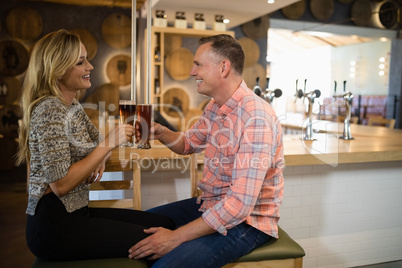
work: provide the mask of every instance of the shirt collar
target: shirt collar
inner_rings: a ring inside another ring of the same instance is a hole
[[[225,116],[233,111],[238,105],[238,104],[247,92],[248,87],[247,86],[244,81],[243,79],[239,87],[228,100],[227,102],[220,107],[219,108],[217,112],[217,115],[220,116]],[[215,105],[217,105],[216,102]]]

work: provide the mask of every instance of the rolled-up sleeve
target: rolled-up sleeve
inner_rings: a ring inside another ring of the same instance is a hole
[[[200,152],[205,149],[206,140],[207,140],[208,133],[210,133],[211,127],[211,123],[209,119],[205,116],[205,111],[202,116],[199,119],[188,131],[184,132],[184,148],[183,155]]]

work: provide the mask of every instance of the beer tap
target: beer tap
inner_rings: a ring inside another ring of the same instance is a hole
[[[262,91],[261,87],[259,85],[259,77],[257,77],[256,80],[256,84],[253,89],[253,91],[256,95],[261,97]]]
[[[307,97],[308,103],[308,111],[307,113],[308,121],[305,132],[304,140],[315,140],[313,137],[312,119],[313,111],[314,99],[319,98],[321,94],[320,90],[317,89],[313,91],[307,92],[306,91],[306,85],[307,79],[305,79],[304,86],[304,91],[300,90],[302,89],[297,89],[297,86],[298,82],[296,79],[296,92],[295,97],[297,98],[301,98],[306,99]]]
[[[346,91],[346,79],[343,83],[343,94],[336,95],[336,91],[337,83],[335,80],[334,89],[334,98],[343,98],[344,100],[345,105],[346,109],[346,114],[344,122],[343,133],[344,134],[338,138],[346,140],[350,140],[354,139],[351,134],[350,122],[351,118],[351,109],[352,105],[353,95],[350,91]]]
[[[269,78],[267,77],[266,79],[267,83],[265,91],[262,90],[259,85],[259,77],[257,77],[256,81],[256,85],[253,89],[253,92],[265,100],[266,100],[270,105],[275,97],[278,98],[282,95],[282,93],[281,89],[269,90]]]
[[[268,77],[267,76],[266,81],[267,83],[265,91],[262,96],[262,98],[266,100],[270,105],[275,97],[278,98],[282,96],[282,92],[281,89],[278,88],[274,90],[270,90],[269,88],[269,84],[270,78]]]

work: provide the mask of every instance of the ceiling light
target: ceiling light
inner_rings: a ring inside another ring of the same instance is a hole
[[[268,0],[267,3],[270,4],[274,4],[275,2],[275,0]]]
[[[227,24],[231,21],[229,19],[225,19],[224,18],[223,23]]]

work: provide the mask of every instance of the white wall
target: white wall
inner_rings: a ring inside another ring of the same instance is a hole
[[[339,47],[334,47],[326,46],[303,50],[291,51],[271,57],[271,61],[269,70],[270,74],[270,89],[279,88],[283,91],[282,97],[274,100],[273,106],[278,116],[294,112],[299,113],[305,109],[305,104],[299,99],[295,102],[294,96],[296,88],[295,82],[298,78],[298,89],[304,89],[304,80],[307,79],[307,83],[306,92],[318,89],[321,91],[321,97],[315,101],[316,103],[314,111],[318,113],[318,104],[323,98],[332,96],[334,92],[334,81],[337,81],[337,93],[343,92],[343,81],[346,80],[346,90],[351,92],[356,96],[360,94],[371,95],[388,95],[389,63],[389,58],[391,46],[390,41],[383,42],[377,41],[364,43]],[[379,60],[383,56],[385,60],[384,65],[385,72],[383,76],[379,76]],[[352,61],[356,62],[355,69],[355,78],[350,77],[350,70]]]
[[[343,80],[347,80],[347,90],[351,91],[354,95],[364,94],[365,95],[388,95],[389,73],[389,59],[391,47],[391,42],[387,41],[383,42],[379,41],[370,42],[333,48],[331,51],[332,69],[332,80],[338,81],[338,92],[344,89],[339,85]],[[380,77],[379,72],[380,58],[384,58],[384,75]],[[355,78],[350,77],[350,64],[352,61],[356,63],[355,69]]]
[[[289,167],[285,169],[285,183],[284,198],[281,213],[280,226],[305,249],[304,268],[318,267],[350,267],[398,260],[402,260],[402,162],[379,163],[355,164],[346,164],[333,167],[327,165],[319,166]]]
[[[280,98],[274,99],[273,106],[278,116],[284,115],[289,112],[299,112],[304,110],[304,105],[301,99],[295,101],[296,81],[298,78],[298,89],[304,90],[304,80],[307,79],[306,88],[306,92],[312,91],[318,88],[322,93],[322,95],[328,95],[332,84],[331,73],[331,50],[329,46],[325,47],[321,47],[305,50],[302,52],[298,51],[290,52],[273,57],[270,66],[270,89],[280,88],[284,94]],[[295,107],[291,108],[293,104]]]

